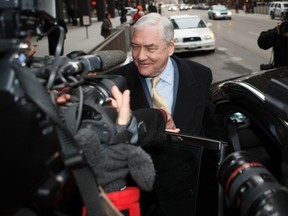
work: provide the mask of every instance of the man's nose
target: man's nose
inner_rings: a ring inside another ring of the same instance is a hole
[[[138,53],[138,59],[143,60],[147,58],[147,50],[145,48],[141,48]]]

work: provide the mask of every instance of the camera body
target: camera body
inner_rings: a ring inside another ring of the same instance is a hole
[[[268,64],[260,64],[260,70],[269,70],[274,68],[274,65],[270,63]]]
[[[288,32],[288,12],[286,11],[285,11],[282,19],[282,23],[280,24],[279,29],[280,34],[283,34]]]
[[[51,8],[55,8],[54,1],[32,0],[20,0],[16,1],[12,0],[10,1],[1,1],[0,10],[0,16],[1,20],[0,27],[0,38],[23,38],[28,35],[32,35],[34,36],[39,35],[40,31],[39,27],[41,26],[41,22],[44,18],[51,21],[56,19],[50,14],[55,14]]]
[[[42,91],[46,92],[43,105],[52,104],[56,107],[54,111],[65,126],[74,126],[79,119],[75,119],[77,115],[71,115],[68,110],[55,105],[52,93],[58,83],[53,82],[51,89],[46,86],[54,68],[58,68],[70,61],[70,58],[50,57],[37,59],[37,63],[28,66],[26,62],[20,61],[20,57],[25,54],[25,50],[21,46],[25,41],[25,36],[36,36],[40,34],[39,30],[45,18],[52,19],[50,15],[38,10],[40,0],[14,0],[12,1],[1,1],[0,10],[0,66],[2,70],[0,74],[0,95],[1,99],[0,110],[1,123],[0,125],[2,150],[0,154],[1,160],[0,171],[9,177],[0,179],[1,191],[4,198],[0,211],[0,215],[81,215],[83,204],[77,185],[71,171],[65,164],[58,128],[48,113],[43,110],[23,85],[14,67],[16,65],[36,79],[38,85],[32,91],[39,96]],[[84,89],[84,103],[83,118],[85,118],[85,124],[94,124],[102,133],[101,139],[108,140],[110,135],[115,131],[112,119],[118,114],[115,110],[107,108],[105,102],[111,95],[110,89],[112,85],[117,85],[122,91],[126,84],[120,80],[113,82],[112,77],[84,79],[75,73],[69,87],[74,97],[79,98],[76,92],[80,88]],[[75,107],[76,114],[80,113],[79,107],[79,100],[75,100],[66,107]],[[89,103],[97,106],[97,108],[89,107]],[[33,89],[33,82],[30,83]],[[69,80],[68,76],[64,79]],[[40,91],[37,89],[40,85]]]
[[[288,20],[284,20],[286,21],[283,21],[279,27],[280,34],[283,34],[288,32]]]

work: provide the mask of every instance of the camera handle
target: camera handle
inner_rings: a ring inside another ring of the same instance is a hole
[[[38,105],[40,109],[46,113],[52,120],[55,124],[62,150],[64,163],[67,168],[72,171],[75,178],[87,211],[88,215],[104,216],[103,210],[101,205],[101,201],[99,195],[99,187],[96,180],[96,177],[91,169],[88,165],[80,148],[77,144],[77,142],[73,136],[59,119],[59,115],[57,111],[57,107],[53,104],[46,89],[44,87],[31,72],[28,68],[20,66],[16,64],[12,64],[12,68],[13,68],[18,79],[23,89],[34,103]]]

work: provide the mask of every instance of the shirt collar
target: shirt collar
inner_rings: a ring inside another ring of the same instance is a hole
[[[164,70],[159,76],[161,79],[169,84],[173,85],[173,81],[174,73],[173,74],[174,69],[170,56],[167,63],[167,64]]]

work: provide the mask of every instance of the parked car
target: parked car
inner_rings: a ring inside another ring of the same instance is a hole
[[[288,11],[288,1],[275,1],[270,4],[269,10],[269,14],[271,19],[278,18],[286,18],[287,14],[286,14]]]
[[[208,9],[208,18],[211,19],[230,19],[231,21],[232,17],[232,13],[226,6],[222,5],[212,5],[210,9]]]
[[[127,14],[125,14],[131,16],[138,11],[136,10],[138,9],[131,7],[125,7],[126,11],[127,9]]]
[[[224,121],[228,132],[234,135],[234,140],[230,139],[232,145],[237,149],[248,151],[270,171],[279,182],[286,182],[286,187],[288,186],[287,182],[288,176],[288,102],[288,67],[283,67],[253,74],[222,81],[213,84],[211,88],[212,99],[217,108],[218,113]]]
[[[199,3],[199,9],[208,10],[209,9],[209,5],[205,3]]]
[[[170,4],[168,8],[168,11],[176,11],[177,10],[177,6],[173,4]]]
[[[215,51],[215,39],[213,31],[208,27],[212,25],[211,23],[206,23],[200,16],[196,15],[174,15],[169,17],[169,18],[173,24],[174,28],[175,52],[175,53],[179,52],[202,51]]]
[[[180,4],[179,7],[180,12],[181,11],[186,10],[188,10],[188,5],[186,4]]]
[[[218,119],[224,119],[224,128],[228,135],[228,145],[235,151],[242,151],[250,153],[254,159],[249,161],[250,165],[246,164],[246,158],[231,160],[230,166],[235,171],[230,177],[226,175],[227,184],[225,189],[229,194],[230,200],[234,200],[238,208],[245,205],[246,211],[249,207],[253,214],[246,214],[242,212],[240,215],[265,215],[265,210],[267,207],[273,209],[273,212],[283,212],[283,215],[287,215],[288,211],[287,206],[288,198],[287,193],[288,181],[288,67],[277,68],[249,75],[234,78],[214,83],[211,87],[212,100],[217,108]],[[262,172],[258,173],[258,166],[251,165],[255,161],[263,165],[266,169],[267,176],[265,178]],[[276,206],[273,201],[281,193],[287,194],[280,198],[284,203],[280,206]],[[240,166],[248,165],[249,168],[239,169],[236,175],[236,160]],[[229,188],[229,181],[233,182],[235,188]],[[226,216],[238,215],[234,213],[225,214]],[[229,166],[226,163],[226,173],[227,172]],[[251,193],[255,197],[251,201]],[[234,176],[239,179],[235,182]],[[270,185],[272,179],[274,185]],[[259,179],[254,182],[252,179]],[[268,215],[273,215],[270,211]],[[253,193],[257,192],[257,196]]]

